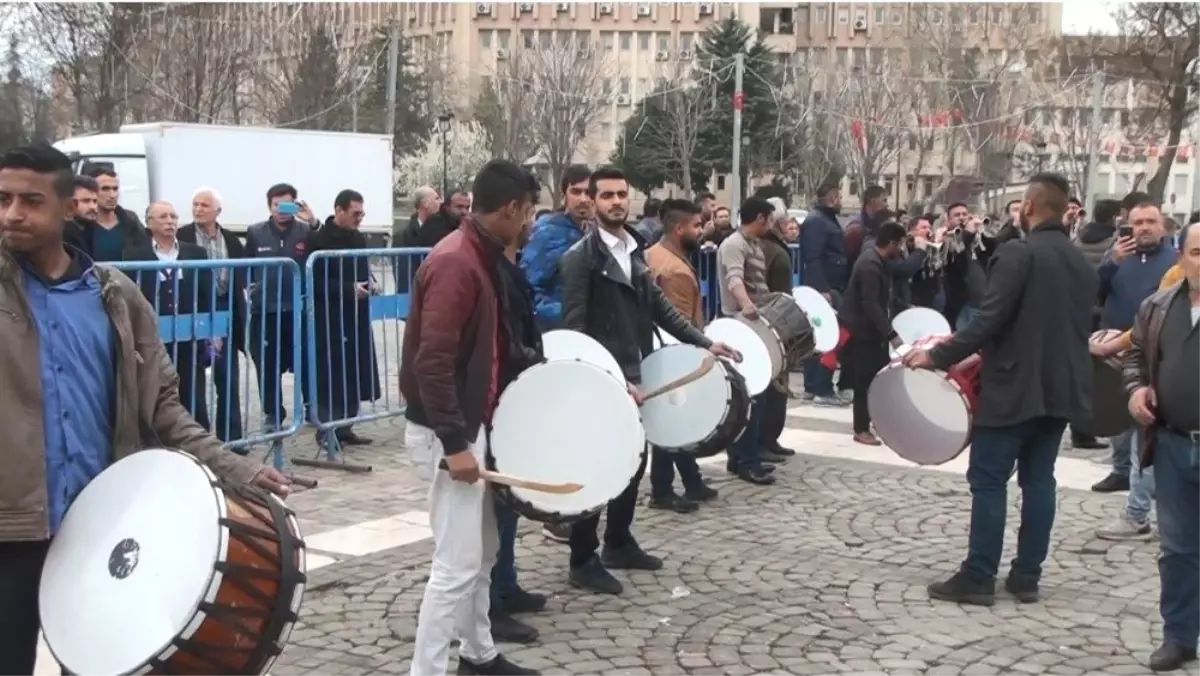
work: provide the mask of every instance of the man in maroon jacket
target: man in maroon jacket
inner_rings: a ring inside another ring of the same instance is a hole
[[[538,674],[513,664],[497,652],[491,635],[489,580],[498,549],[497,523],[490,489],[479,477],[486,449],[485,427],[498,400],[502,375],[512,364],[508,326],[520,318],[504,317],[496,276],[506,247],[515,242],[532,218],[538,190],[536,179],[512,162],[493,160],[481,169],[473,184],[473,212],[433,249],[417,272],[403,346],[399,386],[407,402],[405,443],[421,476],[431,481],[430,519],[434,540],[433,560],[419,615],[411,673],[415,676],[446,674],[451,640],[461,639],[458,674]]]

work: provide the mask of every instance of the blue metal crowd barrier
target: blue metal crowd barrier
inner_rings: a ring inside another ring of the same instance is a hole
[[[283,440],[296,434],[302,426],[311,397],[306,396],[302,347],[303,278],[298,264],[287,258],[224,260],[128,261],[113,264],[136,282],[159,316],[159,333],[179,375],[181,401],[198,423],[209,429],[231,450],[243,453],[260,444],[269,444],[267,456],[276,468],[285,468]],[[292,374],[291,383],[284,382],[287,371]],[[288,417],[287,400],[292,411]]]
[[[308,389],[315,404],[314,422],[318,430],[318,454],[324,452],[325,460],[294,460],[298,464],[360,472],[371,471],[369,466],[346,464],[341,452],[339,431],[358,423],[400,416],[406,411],[403,400],[394,384],[398,382],[404,318],[408,315],[412,279],[429,249],[318,250],[308,257],[305,270],[307,323],[306,348]]]

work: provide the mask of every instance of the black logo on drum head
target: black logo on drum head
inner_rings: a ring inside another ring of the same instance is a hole
[[[126,538],[117,543],[110,555],[108,566],[111,576],[118,580],[127,578],[137,567],[139,560],[140,546],[133,538]]]

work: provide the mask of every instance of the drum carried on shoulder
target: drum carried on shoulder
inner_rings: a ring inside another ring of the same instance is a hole
[[[269,669],[282,650],[297,619],[306,582],[305,546],[294,514],[279,498],[254,488],[231,485],[219,479],[195,457],[181,451],[157,449],[138,452],[113,464],[87,485],[70,508],[47,554],[40,585],[40,613],[45,640],[54,656],[67,672],[75,674],[263,674]]]

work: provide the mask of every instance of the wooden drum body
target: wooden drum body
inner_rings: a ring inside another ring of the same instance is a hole
[[[167,674],[264,674],[284,648],[298,615],[305,584],[305,548],[294,513],[279,499],[260,490],[226,484],[190,454],[169,450],[147,450],[132,455],[109,467],[80,493],[49,550],[41,582],[40,610],[46,641],[55,657],[69,673],[96,675],[142,673]]]

